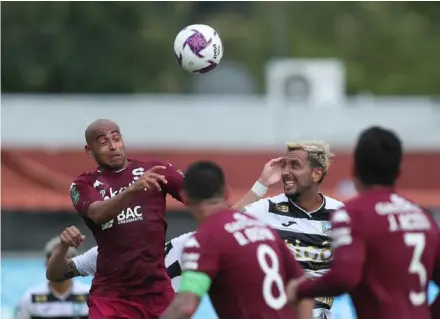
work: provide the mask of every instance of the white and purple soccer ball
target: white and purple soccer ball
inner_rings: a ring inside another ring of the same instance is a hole
[[[181,30],[176,37],[174,43],[174,49],[176,58],[181,67],[188,72],[199,73],[206,73],[211,71],[218,65],[222,58],[223,54],[223,46],[218,33],[214,29],[209,26],[200,24],[193,24]]]

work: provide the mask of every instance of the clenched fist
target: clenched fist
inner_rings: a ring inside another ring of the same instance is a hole
[[[86,237],[80,233],[80,231],[74,226],[70,226],[72,227],[68,227],[61,233],[60,238],[61,244],[70,247],[78,248],[84,241]]]
[[[166,177],[156,172],[167,168],[164,166],[154,166],[143,174],[139,179],[135,181],[135,183],[130,186],[130,187],[132,191],[149,190],[153,188],[154,187],[159,191],[161,191],[161,188],[160,183],[167,184],[167,182]]]

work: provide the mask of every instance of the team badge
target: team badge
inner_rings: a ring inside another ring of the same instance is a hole
[[[275,206],[277,210],[283,213],[287,213],[289,212],[289,208],[288,205],[278,204],[275,205]]]
[[[70,195],[73,203],[75,205],[77,204],[80,198],[80,195],[78,190],[75,184],[72,184],[70,191]]]
[[[325,235],[330,236],[331,234],[331,223],[329,221],[325,221],[321,223],[322,225],[322,231]]]

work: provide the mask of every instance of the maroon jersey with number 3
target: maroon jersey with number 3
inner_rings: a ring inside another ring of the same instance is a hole
[[[164,263],[165,254],[164,249],[167,224],[165,220],[166,197],[167,193],[180,200],[180,192],[183,178],[182,174],[169,164],[156,161],[144,162],[130,160],[127,168],[118,172],[102,171],[97,171],[79,176],[71,186],[71,195],[74,206],[94,235],[98,246],[98,252],[97,267],[91,290],[92,295],[109,297],[113,295],[117,296],[131,294],[157,293],[171,289],[171,285]],[[157,165],[165,166],[166,169],[158,172],[164,175],[168,181],[167,185],[162,185],[162,192],[155,189],[147,191],[140,191],[127,206],[115,218],[101,225],[95,224],[87,215],[88,206],[94,202],[105,200],[115,196],[125,189],[148,170]]]
[[[389,189],[374,189],[346,203],[345,207],[335,212],[331,217],[334,258],[332,267],[326,275],[318,280],[305,283],[298,288],[298,294],[301,298],[316,295],[333,295],[349,291],[359,319],[389,319],[393,318],[406,319],[430,319],[427,295],[427,285],[433,277],[433,272],[440,270],[439,248],[440,239],[438,226],[430,214],[418,205]]]
[[[230,210],[225,210],[211,216],[201,224],[196,233],[186,242],[182,256],[182,271],[193,271],[205,273],[211,278],[212,282],[209,292],[210,299],[220,319],[295,319],[295,314],[292,307],[288,304],[284,288],[288,279],[300,277],[304,273],[284,242],[277,233],[266,225],[247,214]]]

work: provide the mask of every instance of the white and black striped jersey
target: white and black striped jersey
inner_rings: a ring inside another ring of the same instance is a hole
[[[174,290],[177,290],[180,284],[181,268],[180,266],[181,262],[181,254],[186,240],[194,233],[190,233],[186,233],[182,235],[171,240],[165,244],[165,253],[166,251],[165,264],[169,276],[172,280],[172,283]],[[79,273],[83,276],[94,275],[96,271],[96,266],[98,254],[98,248],[99,247],[95,246],[90,249],[84,253],[73,258],[72,259]]]
[[[68,292],[62,295],[57,294],[54,290],[50,288],[49,283],[45,282],[36,286],[32,287],[26,291],[16,308],[16,319],[88,319],[88,309],[87,302],[90,286],[73,280],[71,288]]]
[[[281,194],[276,196],[262,199],[246,207],[245,211],[264,221],[277,230],[293,253],[296,259],[302,266],[305,272],[308,277],[317,277],[321,276],[328,271],[332,255],[331,245],[330,213],[343,205],[343,203],[327,196],[322,195],[323,199],[322,205],[316,210],[312,212],[308,212],[297,205],[284,194]],[[316,317],[322,314],[326,314],[328,319],[331,315],[329,311],[333,303],[334,298],[318,298],[315,307],[314,316]]]

